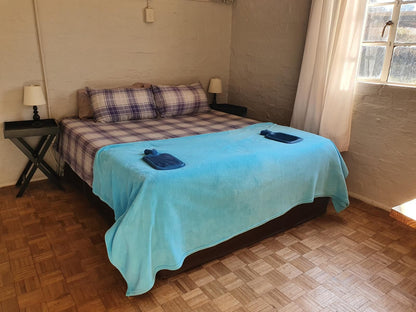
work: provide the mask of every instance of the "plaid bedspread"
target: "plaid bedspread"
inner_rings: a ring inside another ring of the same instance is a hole
[[[60,124],[61,127],[58,145],[58,151],[63,159],[72,169],[75,173],[92,187],[93,175],[93,164],[95,155],[99,149],[107,145],[132,142],[164,139],[187,136],[224,131],[241,128],[256,123],[257,121],[213,110],[207,113],[159,119],[134,120],[130,121],[113,123],[97,123],[92,120],[70,119],[63,119]]]

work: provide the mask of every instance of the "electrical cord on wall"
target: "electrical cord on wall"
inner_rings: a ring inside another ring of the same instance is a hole
[[[44,54],[42,40],[40,29],[39,17],[38,12],[38,7],[37,0],[33,0],[32,2],[33,4],[34,14],[36,33],[37,40],[39,53],[40,57],[40,61],[42,74],[42,78],[44,82],[45,95],[47,108],[48,118],[51,118],[51,110],[49,100],[48,83],[46,74]]]
[[[41,67],[42,77],[44,84],[46,104],[47,106],[47,112],[48,118],[52,118],[51,109],[49,99],[49,95],[48,82],[46,72],[45,58],[44,54],[42,38],[41,34],[39,18],[38,9],[38,5],[37,0],[32,0],[33,6],[36,32]],[[64,167],[61,155],[56,151],[58,150],[54,148],[56,144],[59,144],[59,132],[53,144],[53,148],[50,148],[47,152],[49,155],[49,152],[56,162],[56,171],[58,175],[63,176],[63,171]]]

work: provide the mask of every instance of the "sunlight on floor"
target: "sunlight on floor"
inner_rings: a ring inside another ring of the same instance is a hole
[[[402,204],[393,208],[393,209],[410,218],[414,220],[416,220],[416,198],[408,202]]]

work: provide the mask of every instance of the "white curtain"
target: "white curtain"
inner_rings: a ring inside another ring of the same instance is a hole
[[[334,142],[340,151],[348,150],[350,136],[353,98],[360,45],[366,7],[366,0],[312,0],[312,4],[302,65],[292,119],[291,126],[321,135],[330,139]]]

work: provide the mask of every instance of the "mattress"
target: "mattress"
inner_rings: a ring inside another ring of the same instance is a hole
[[[63,119],[60,124],[61,129],[57,148],[64,162],[68,164],[76,174],[90,186],[92,187],[94,158],[98,150],[107,145],[140,141],[158,140],[203,134],[238,129],[256,123],[257,121],[213,110],[206,113],[195,115],[189,115],[170,118],[147,119],[113,123],[98,123],[93,120],[85,119],[71,118]]]

